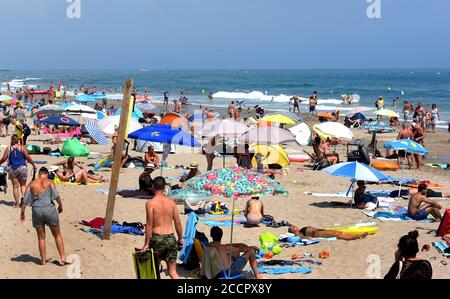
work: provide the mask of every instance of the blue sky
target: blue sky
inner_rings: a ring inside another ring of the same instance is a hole
[[[0,67],[16,69],[252,69],[341,68],[423,68],[450,67],[450,0],[381,0],[381,19],[369,19],[366,14],[368,3],[364,0],[150,0],[81,0],[81,19],[70,19],[66,17],[67,0],[0,0],[2,27],[0,54]]]

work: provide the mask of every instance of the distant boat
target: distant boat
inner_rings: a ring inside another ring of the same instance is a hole
[[[1,73],[2,72],[11,71],[10,69],[2,68],[0,68]]]

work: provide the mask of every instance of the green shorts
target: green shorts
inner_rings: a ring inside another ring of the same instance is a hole
[[[151,237],[150,246],[157,254],[157,258],[161,261],[163,260],[167,262],[172,261],[176,261],[178,253],[178,244],[173,234],[166,235],[154,235]]]

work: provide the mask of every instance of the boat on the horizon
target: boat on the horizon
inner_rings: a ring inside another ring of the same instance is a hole
[[[1,72],[11,71],[11,69],[1,68],[0,69]]]

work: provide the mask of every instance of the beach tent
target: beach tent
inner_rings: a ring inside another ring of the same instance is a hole
[[[159,123],[161,124],[165,124],[178,128],[184,125],[186,121],[186,120],[184,117],[177,113],[171,112],[167,113],[162,117],[162,118]]]
[[[253,143],[260,144],[273,144],[277,145],[284,142],[289,141],[295,140],[295,135],[289,131],[278,127],[259,127],[250,130],[238,138],[238,141],[249,144]]]
[[[295,139],[300,145],[305,146],[309,145],[311,141],[311,131],[309,127],[306,123],[301,123],[297,125],[288,129],[290,131],[295,135]]]
[[[349,119],[353,121],[358,120],[360,120],[360,123],[362,123],[366,121],[366,117],[360,112],[356,113],[349,117]]]
[[[324,139],[329,138],[337,138],[342,139],[347,141],[351,141],[354,137],[354,135],[350,129],[344,125],[340,123],[334,122],[324,122],[326,123],[317,124],[313,125],[313,129],[318,135]]]
[[[276,164],[280,165],[282,167],[286,167],[290,165],[289,159],[287,154],[281,146],[277,145],[269,145],[262,144],[258,145],[253,145],[255,155],[259,152],[263,157],[262,161],[263,165]],[[256,159],[254,156],[251,163],[256,166],[257,164]]]
[[[65,156],[84,157],[88,156],[90,154],[90,150],[84,145],[79,142],[77,138],[70,138],[65,141],[61,150],[61,154]]]

